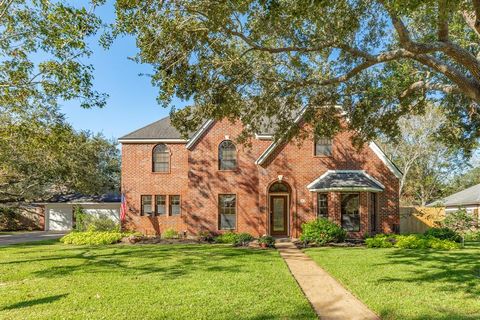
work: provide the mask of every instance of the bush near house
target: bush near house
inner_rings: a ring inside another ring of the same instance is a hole
[[[226,243],[234,244],[237,238],[237,234],[236,234],[232,232],[226,232],[224,233],[219,235],[215,238],[214,242],[217,243],[223,243],[228,244]]]
[[[389,235],[379,234],[374,237],[368,238],[365,241],[367,247],[370,248],[393,248],[391,247],[406,249],[428,249],[428,248],[444,250],[458,249],[460,246],[457,242],[449,240],[443,239],[439,239],[432,236],[419,235],[415,234],[409,235]]]
[[[96,216],[89,214],[85,213],[82,207],[78,206],[74,210],[75,222],[75,230],[82,232],[88,231],[92,232],[97,231],[113,231],[120,232],[120,224],[116,222],[107,216]]]
[[[438,239],[444,240],[448,240],[456,242],[461,242],[462,240],[461,235],[455,231],[449,228],[445,227],[441,228],[431,228],[426,231],[425,231],[424,235],[434,237]]]
[[[60,239],[60,242],[67,244],[82,245],[105,245],[117,243],[124,237],[131,235],[131,233],[124,233],[113,231],[94,231],[78,232],[74,231],[66,235]]]
[[[215,243],[233,244],[235,246],[248,246],[248,245],[254,238],[251,234],[247,233],[243,233],[237,234],[233,232],[227,232],[217,236],[214,240]]]
[[[327,219],[323,218],[321,218],[302,224],[302,233],[300,238],[301,242],[313,244],[320,246],[330,243],[335,243],[342,242],[345,240],[347,233],[345,230],[335,223]]]
[[[275,239],[271,236],[264,235],[258,239],[258,242],[260,246],[265,245],[263,246],[271,248],[275,247]]]
[[[172,229],[168,229],[160,236],[165,239],[175,239],[179,237],[179,236],[178,232]]]

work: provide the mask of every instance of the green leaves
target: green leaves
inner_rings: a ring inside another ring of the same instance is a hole
[[[47,199],[55,194],[77,192],[88,194],[96,194],[119,190],[120,162],[119,152],[115,143],[107,140],[99,135],[93,135],[87,132],[76,132],[69,125],[65,123],[63,117],[50,109],[43,114],[38,112],[33,113],[29,116],[16,117],[11,114],[2,114],[0,125],[0,203],[37,201]]]
[[[95,35],[102,25],[100,20],[94,13],[95,7],[105,1],[91,1],[89,9],[82,7],[70,5],[60,1],[51,2],[42,0],[30,1],[14,0],[6,4],[10,3],[6,10],[0,10],[0,54],[2,58],[0,62],[0,105],[4,108],[18,112],[33,105],[55,107],[59,100],[79,100],[83,108],[100,107],[105,105],[106,95],[95,91],[93,87],[93,67],[84,61],[91,53],[87,43],[87,38]]]
[[[277,136],[290,135],[292,121],[303,106],[342,105],[350,121],[344,125],[337,121],[324,121],[319,112],[305,121],[317,131],[334,133],[340,130],[356,130],[358,143],[374,139],[381,133],[393,137],[399,134],[398,120],[402,115],[422,113],[429,102],[440,104],[449,117],[451,127],[460,125],[461,133],[449,138],[449,142],[467,151],[473,148],[480,131],[480,121],[477,117],[480,99],[480,66],[475,58],[480,51],[479,39],[473,29],[468,27],[463,18],[464,12],[474,12],[474,4],[468,1],[391,1],[315,1],[301,2],[288,0],[270,1],[249,0],[221,2],[209,0],[149,1],[116,1],[117,19],[112,36],[130,34],[135,36],[140,51],[135,61],[153,65],[152,85],[159,87],[158,102],[167,108],[174,97],[193,102],[194,107],[187,111],[189,117],[177,110],[176,124],[185,134],[195,128],[198,123],[210,118],[240,119],[245,125],[243,141],[270,124]],[[466,103],[473,106],[469,116],[465,117]]]

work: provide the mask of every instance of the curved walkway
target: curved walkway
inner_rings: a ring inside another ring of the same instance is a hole
[[[355,297],[311,259],[300,250],[291,242],[276,243],[276,247],[287,264],[292,274],[298,283],[317,314],[323,320],[338,320],[342,319],[357,320],[380,320],[378,316],[359,300]]]

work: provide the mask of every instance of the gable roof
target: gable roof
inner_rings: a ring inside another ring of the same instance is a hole
[[[138,140],[177,140],[187,142],[181,134],[171,123],[170,117],[166,117],[161,119],[125,135],[118,139],[121,142],[125,142],[131,140],[133,141]],[[195,132],[190,132],[187,138],[191,138]]]
[[[328,170],[328,171],[315,180],[306,187],[312,192],[333,191],[364,191],[381,192],[384,190],[384,186],[378,181],[362,170]]]
[[[398,179],[402,178],[403,174],[398,168],[388,157],[384,152],[376,143],[372,141],[368,144],[370,148],[377,156],[388,168]],[[282,138],[272,142],[258,158],[255,162],[255,164],[261,165],[265,163],[269,156],[275,151],[277,147],[281,146],[285,140]],[[305,106],[300,112],[295,120],[295,124],[300,122],[305,112],[306,108]]]
[[[446,197],[439,201],[442,204],[446,206],[459,206],[473,204],[480,204],[480,184],[478,184]]]

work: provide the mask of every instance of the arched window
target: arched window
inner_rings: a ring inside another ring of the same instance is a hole
[[[229,140],[225,140],[220,143],[219,148],[219,155],[218,153],[219,161],[219,170],[233,170],[237,168],[237,153],[235,144],[233,142]]]
[[[153,172],[169,172],[170,168],[170,153],[168,147],[164,144],[157,144],[153,150],[152,158],[153,168]]]
[[[279,182],[275,182],[270,186],[269,191],[271,193],[289,192],[289,187],[285,183]]]

